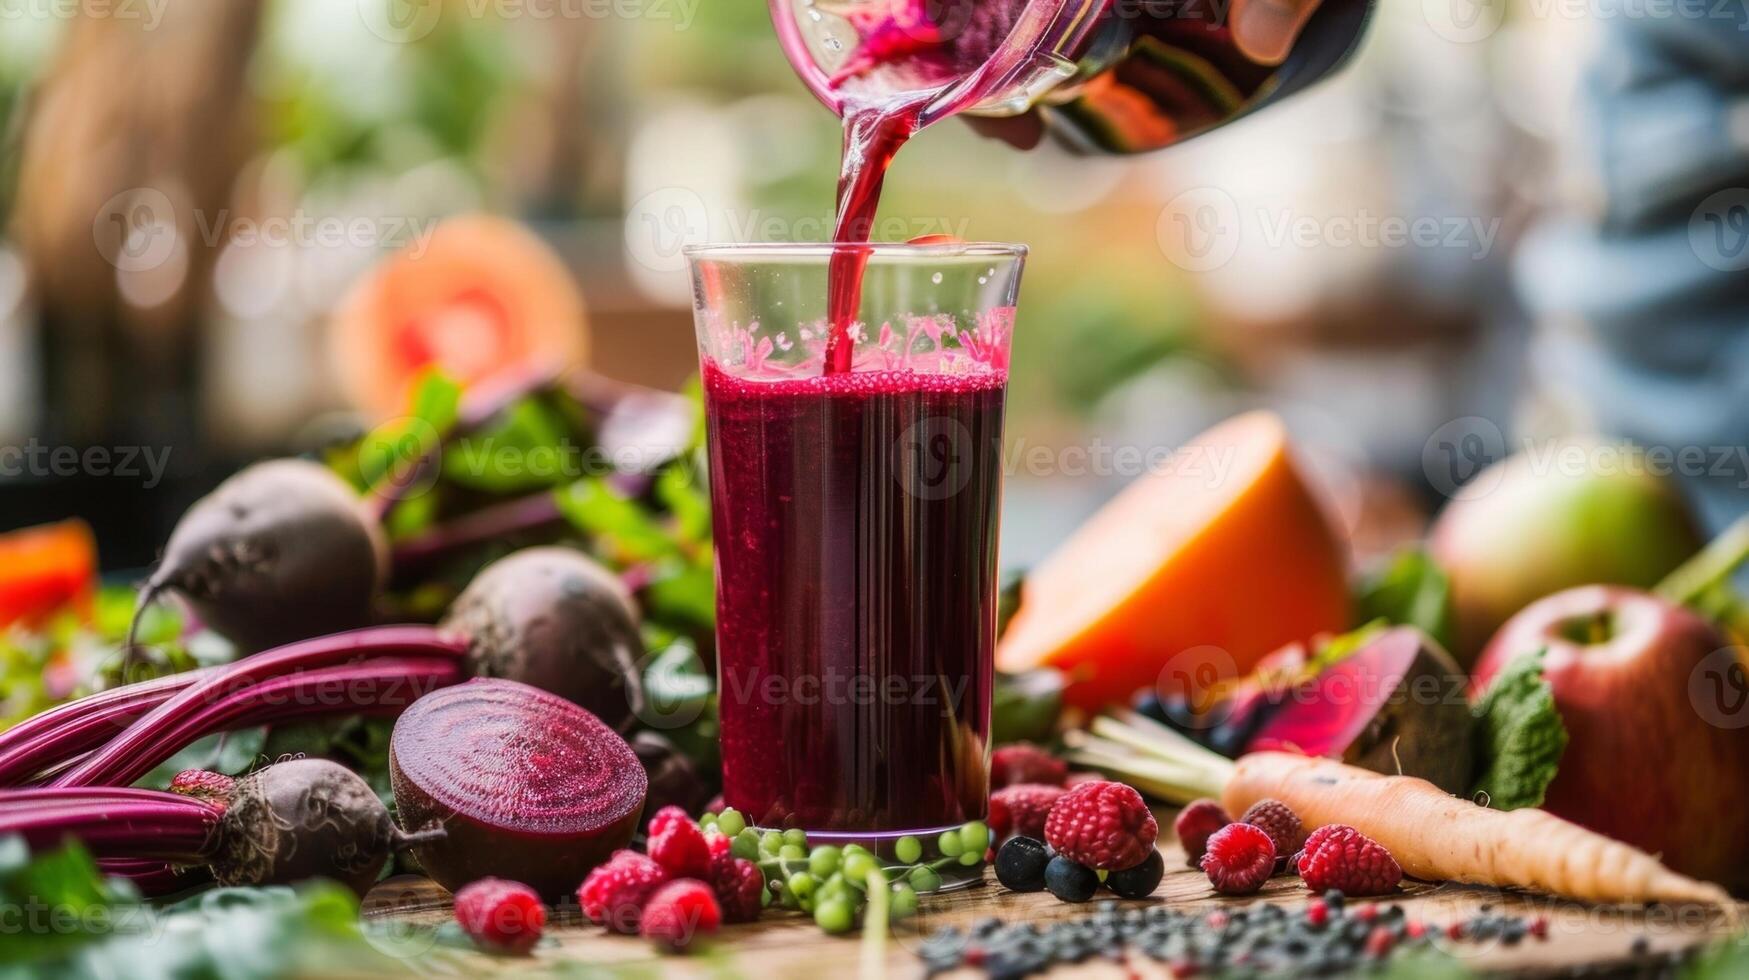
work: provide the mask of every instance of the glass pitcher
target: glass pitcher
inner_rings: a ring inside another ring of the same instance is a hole
[[[851,99],[922,98],[927,101],[918,128],[958,113],[987,117],[1015,116],[1036,109],[1047,132],[1071,148],[1090,153],[1139,153],[1161,148],[1205,132],[1302,89],[1334,72],[1354,50],[1371,14],[1374,0],[1324,0],[1280,66],[1258,64],[1239,52],[1227,21],[1231,0],[769,0],[782,49],[810,91],[840,116]]]

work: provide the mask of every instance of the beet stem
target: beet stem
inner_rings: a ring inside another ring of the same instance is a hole
[[[554,492],[547,490],[463,515],[395,545],[391,551],[390,568],[397,579],[430,566],[446,557],[486,543],[509,538],[565,523]]]
[[[62,753],[75,754],[93,749],[175,694],[216,672],[221,668],[208,668],[112,688],[46,710],[0,733],[0,788],[18,785],[48,766],[41,762],[44,742],[60,742]]]
[[[203,678],[166,700],[70,770],[52,779],[53,786],[89,786],[130,782],[151,768],[136,769],[138,761],[203,725],[202,712],[226,704],[227,699],[272,678],[346,664],[348,660],[408,656],[461,658],[469,651],[467,639],[426,626],[396,626],[358,630],[294,643],[244,658]]]
[[[158,860],[173,863],[204,863],[215,844],[220,811],[207,803],[173,794],[138,790],[106,791],[68,796],[57,790],[13,790],[0,800],[0,837],[19,834],[33,851],[58,847],[70,839],[78,842],[95,856]]]

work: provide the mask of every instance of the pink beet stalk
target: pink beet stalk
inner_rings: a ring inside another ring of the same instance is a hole
[[[225,716],[248,717],[250,698],[258,698],[260,684],[304,672],[344,666],[350,660],[401,657],[447,658],[457,662],[469,651],[466,639],[426,626],[397,626],[364,629],[293,643],[246,658],[201,678],[162,702],[100,748],[49,782],[54,787],[94,786],[130,782],[151,769],[151,764],[141,765],[141,760],[167,758],[163,750],[174,751],[225,723]],[[313,706],[320,712],[336,712],[342,704]],[[244,697],[244,702],[229,700],[234,694]],[[292,718],[316,712],[293,712]],[[385,676],[378,667],[375,676],[380,680]]]
[[[231,692],[183,717],[169,734],[130,757],[118,761],[103,785],[123,785],[133,782],[201,738],[224,731],[336,714],[396,715],[418,698],[435,690],[459,683],[465,676],[461,663],[455,657],[385,657],[273,678]],[[60,775],[84,763],[89,753],[127,726],[70,726],[67,730],[49,733],[28,749],[32,776],[48,773],[47,784],[61,786]]]
[[[94,748],[167,699],[221,668],[208,668],[113,688],[66,703],[35,715],[0,733],[0,787],[19,785],[47,766],[39,762],[42,740],[51,739],[72,746],[67,751],[75,754]]]
[[[52,789],[11,790],[0,799],[0,837],[19,835],[33,851],[58,847],[74,839],[95,856],[153,860],[181,864],[203,864],[215,841],[221,814],[217,808],[198,800],[154,791],[114,789],[68,793]]]

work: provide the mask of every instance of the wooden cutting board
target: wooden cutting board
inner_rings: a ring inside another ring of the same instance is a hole
[[[1518,945],[1439,943],[1474,971],[1530,975],[1652,975],[1671,958],[1729,932],[1723,913],[1693,908],[1605,908],[1468,886],[1410,884],[1398,899],[1411,919],[1441,926],[1485,912],[1548,918],[1548,940],[1526,939]],[[507,974],[545,967],[564,973],[583,965],[625,967],[630,975],[743,976],[769,980],[851,980],[860,969],[860,936],[829,937],[803,915],[770,908],[759,923],[724,927],[715,946],[717,955],[704,958],[659,955],[642,939],[609,935],[581,920],[572,907],[530,959],[481,955],[469,967],[480,975]],[[894,926],[884,963],[886,977],[921,977],[925,971],[914,951],[922,938],[948,925],[964,928],[985,917],[1038,923],[1089,914],[1093,906],[1062,903],[1046,893],[1017,894],[1000,887],[987,869],[985,884],[942,895],[923,897],[917,917]],[[1257,897],[1227,900],[1213,894],[1203,873],[1186,868],[1184,854],[1174,843],[1161,846],[1169,871],[1150,903],[1207,911],[1264,901],[1298,906],[1311,897],[1297,877],[1279,876]],[[366,902],[366,916],[432,926],[450,919],[449,894],[425,878],[403,878],[384,882]],[[1165,965],[1137,956],[1123,963],[1101,960],[1058,969],[1052,976],[1103,978],[1170,977]],[[952,976],[972,978],[982,973],[962,970]]]

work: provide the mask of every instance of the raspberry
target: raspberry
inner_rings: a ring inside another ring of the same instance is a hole
[[[1387,894],[1396,888],[1402,877],[1401,867],[1385,848],[1351,827],[1336,825],[1316,831],[1297,860],[1299,873],[1312,890],[1338,889],[1350,896],[1371,896]]]
[[[645,906],[641,924],[642,935],[673,951],[685,950],[699,935],[715,932],[721,924],[722,914],[712,888],[699,880],[681,879],[665,883],[650,896]]]
[[[670,818],[659,823],[652,821],[646,849],[649,856],[676,878],[706,878],[710,871],[711,854],[703,833],[690,820],[682,819],[677,821]]]
[[[1248,895],[1257,892],[1273,872],[1276,858],[1273,842],[1266,832],[1250,824],[1234,823],[1218,830],[1208,839],[1207,848],[1200,865],[1217,892],[1229,895]]]
[[[521,883],[494,878],[484,878],[463,887],[454,895],[454,913],[456,920],[471,938],[482,945],[515,952],[526,952],[539,940],[547,920],[547,911],[534,891]]]
[[[1279,871],[1290,856],[1295,855],[1305,838],[1301,819],[1285,804],[1275,799],[1263,799],[1249,807],[1238,821],[1259,827],[1269,834],[1276,849]]]
[[[1219,803],[1211,799],[1199,799],[1189,804],[1181,810],[1175,821],[1174,832],[1187,855],[1188,863],[1193,867],[1197,867],[1206,849],[1208,837],[1233,821]]]
[[[1309,834],[1297,852],[1291,858],[1290,865],[1297,874],[1301,859],[1317,850],[1320,845],[1337,829],[1343,825],[1325,825],[1314,830]]]
[[[1315,927],[1322,927],[1328,923],[1330,912],[1328,905],[1321,899],[1313,899],[1307,906],[1305,910],[1305,917],[1308,925]]]
[[[731,923],[755,921],[759,918],[762,906],[761,892],[765,885],[763,873],[753,861],[736,858],[727,852],[712,859],[710,871],[710,882],[720,906],[723,920]]]
[[[1067,764],[1036,745],[1022,742],[1000,747],[993,752],[991,766],[991,787],[998,788],[1028,783],[1062,786],[1067,778]]]
[[[1095,870],[1122,870],[1141,864],[1154,847],[1158,833],[1157,823],[1139,793],[1128,785],[1109,780],[1082,784],[1065,792],[1052,807],[1046,821],[1045,839],[1058,853]]]
[[[584,913],[590,921],[614,931],[629,935],[637,933],[642,910],[648,897],[661,885],[669,880],[670,875],[662,866],[646,856],[633,851],[623,850],[614,853],[608,862],[592,870],[579,889],[578,898]]]
[[[696,824],[680,806],[669,805],[661,808],[647,821],[646,832],[647,836],[652,836],[672,826],[683,823],[692,825],[696,828]]]
[[[222,810],[227,806],[235,781],[232,777],[215,772],[195,769],[181,771],[173,778],[168,787],[170,792],[199,799],[212,804]]]
[[[998,841],[1014,834],[1042,840],[1047,817],[1052,807],[1066,792],[1061,786],[1023,783],[1001,788],[992,793],[989,805],[988,824]]]
[[[713,829],[704,834],[708,852],[713,860],[723,854],[729,853],[733,843],[732,838]]]

